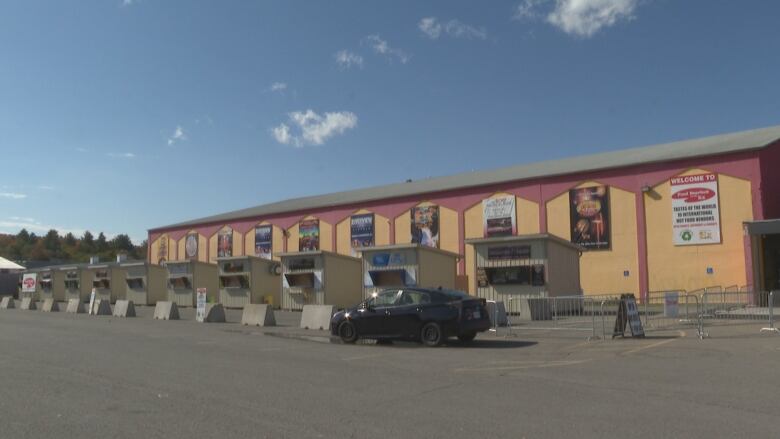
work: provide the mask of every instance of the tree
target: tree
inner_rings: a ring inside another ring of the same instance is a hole
[[[57,231],[51,228],[43,238],[43,243],[46,249],[51,253],[58,253],[61,249],[60,238]]]
[[[70,232],[69,232],[64,236],[64,241],[67,246],[75,246],[77,242],[75,236]]]
[[[125,234],[118,234],[111,242],[111,247],[114,251],[119,252],[121,251],[128,252],[132,251],[135,248],[129,236]]]
[[[103,232],[100,232],[96,241],[95,240],[96,248],[97,252],[101,253],[107,251],[108,249],[108,243],[106,237]]]
[[[29,255],[29,259],[37,261],[47,261],[50,259],[50,255],[45,246],[43,241],[40,240],[34,244],[31,249]]]
[[[93,235],[89,231],[85,231],[80,243],[79,247],[82,253],[86,253],[88,254],[94,252],[94,240]]]
[[[30,236],[29,232],[25,229],[23,228],[17,235],[16,237],[17,241],[23,244],[26,244],[30,242]]]

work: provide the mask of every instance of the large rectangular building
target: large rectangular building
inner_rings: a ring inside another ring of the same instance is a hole
[[[780,246],[770,235],[750,236],[750,224],[780,218],[780,174],[775,170],[780,162],[780,126],[585,156],[287,200],[156,228],[149,230],[149,261],[191,259],[213,263],[218,256],[255,255],[269,257],[282,252],[321,250],[356,256],[362,246],[420,243],[462,255],[458,265],[459,283],[473,293],[477,291],[473,248],[465,240],[495,236],[552,234],[586,248],[581,258],[580,282],[585,294],[613,294],[631,292],[643,297],[648,291],[695,290],[711,286],[764,289],[780,288],[777,270]]]

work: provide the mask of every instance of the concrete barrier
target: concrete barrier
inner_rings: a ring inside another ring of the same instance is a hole
[[[263,327],[268,326],[274,326],[276,325],[274,312],[271,305],[265,304],[246,304],[243,310],[241,323],[244,325],[259,326]]]
[[[93,307],[93,315],[102,316],[112,316],[112,311],[110,305],[110,300],[95,300]]]
[[[163,320],[179,320],[180,316],[179,315],[178,308],[175,302],[167,301],[158,301],[156,304],[154,314],[154,319]]]
[[[84,304],[79,300],[81,299],[70,299],[68,302],[66,309],[66,313],[85,313],[85,309]]]
[[[136,317],[134,302],[129,300],[117,300],[114,307],[113,316],[118,317]]]
[[[204,323],[226,323],[226,318],[225,311],[223,305],[218,303],[207,303],[205,307],[205,314]]]
[[[500,301],[496,302],[489,301],[486,305],[491,324],[491,326],[507,326],[507,316],[505,307],[504,302]]]
[[[300,327],[304,329],[327,330],[329,329],[330,322],[332,315],[336,312],[336,307],[331,305],[304,305],[302,313]]]
[[[55,299],[48,298],[50,299],[45,299],[42,304],[40,311],[45,312],[58,312],[59,310],[58,304],[53,300]]]
[[[15,307],[15,301],[12,296],[4,296],[0,302],[0,309],[14,309]]]
[[[35,301],[30,298],[31,297],[26,297],[21,300],[21,304],[20,309],[23,310],[35,310],[37,309]]]

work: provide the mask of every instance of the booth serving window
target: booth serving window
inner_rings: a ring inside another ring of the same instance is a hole
[[[168,283],[170,288],[177,289],[192,289],[192,283],[189,277],[185,276],[170,278]]]
[[[102,288],[106,289],[110,288],[110,282],[109,278],[108,271],[97,271],[95,274],[95,278],[93,281],[93,288]]]
[[[313,288],[315,284],[315,280],[314,273],[288,273],[284,275],[290,287],[309,288]]]
[[[249,280],[248,276],[240,275],[235,275],[231,276],[220,276],[220,288],[238,288],[245,289],[249,288]]]
[[[222,268],[223,273],[239,273],[246,272],[244,262],[238,261],[228,262],[223,263]]]
[[[135,278],[127,278],[126,281],[128,288],[135,290],[143,290],[144,288],[144,281],[142,277],[137,277]]]
[[[493,285],[531,285],[531,266],[515,266],[513,267],[496,267],[486,268],[485,270],[488,282]]]
[[[42,289],[47,291],[52,289],[52,275],[49,273],[43,273],[41,277],[40,284]]]
[[[64,283],[65,284],[65,288],[69,290],[78,290],[79,288],[79,281],[77,280],[70,279],[66,279]]]

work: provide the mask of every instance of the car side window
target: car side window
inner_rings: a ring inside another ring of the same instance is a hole
[[[386,307],[394,305],[399,291],[393,290],[389,291],[384,291],[377,294],[367,301],[368,305],[375,307]]]
[[[414,291],[403,291],[399,300],[400,307],[401,306],[424,305],[432,302],[429,294],[424,292]]]

